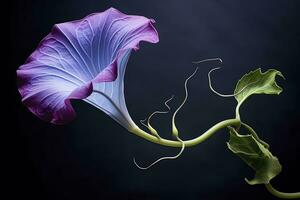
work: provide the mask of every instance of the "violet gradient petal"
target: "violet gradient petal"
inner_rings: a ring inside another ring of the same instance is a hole
[[[62,23],[54,25],[52,31],[40,43],[37,48],[30,56],[24,65],[20,66],[17,71],[18,87],[23,102],[29,109],[33,113],[43,120],[51,122],[55,124],[63,124],[68,122],[74,118],[76,114],[70,102],[70,99],[82,99],[102,110],[126,128],[134,127],[134,124],[130,117],[125,104],[123,82],[126,65],[132,49],[137,50],[139,47],[139,41],[145,41],[153,43],[158,42],[158,35],[152,24],[153,20],[140,16],[126,15],[113,8],[111,8],[103,12],[92,14],[80,20]],[[99,91],[93,93],[93,89]]]

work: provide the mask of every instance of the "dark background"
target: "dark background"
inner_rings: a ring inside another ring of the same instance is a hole
[[[276,68],[285,75],[286,80],[277,80],[285,90],[280,96],[262,95],[251,97],[241,110],[242,119],[254,127],[262,138],[271,145],[271,151],[278,157],[284,167],[282,173],[272,181],[274,186],[283,191],[300,191],[299,176],[299,150],[300,138],[299,123],[300,115],[299,98],[300,36],[299,19],[300,0],[266,1],[259,0],[239,1],[216,0],[158,1],[141,1],[61,0],[29,1],[11,1],[10,14],[10,65],[1,67],[9,68],[11,84],[10,92],[16,119],[11,119],[18,131],[9,133],[14,137],[9,151],[12,157],[10,178],[13,191],[10,196],[18,195],[30,199],[70,200],[81,199],[128,199],[132,200],[183,199],[189,200],[212,199],[275,199],[261,186],[248,186],[243,177],[251,178],[254,172],[227,149],[225,142],[229,138],[225,129],[200,145],[187,149],[181,157],[174,161],[164,161],[147,171],[141,171],[133,165],[132,158],[136,157],[140,164],[147,165],[161,156],[177,154],[178,149],[163,147],[148,142],[129,133],[102,112],[82,101],[73,101],[78,117],[68,125],[56,126],[39,120],[22,105],[17,91],[15,70],[21,65],[35,48],[40,40],[50,31],[53,24],[81,18],[93,12],[100,12],[112,6],[127,14],[143,15],[156,20],[156,26],[161,40],[157,45],[143,43],[140,50],[132,54],[127,69],[125,87],[127,105],[131,115],[136,122],[144,118],[156,109],[162,109],[164,100],[175,93],[176,99],[170,104],[175,108],[184,96],[183,83],[185,79],[195,68],[190,61],[220,56],[224,60],[223,68],[213,75],[215,88],[224,93],[232,93],[236,81],[245,73],[258,67],[263,69]],[[219,65],[214,62],[200,65],[199,73],[189,84],[190,98],[178,115],[177,122],[183,139],[190,139],[197,136],[219,121],[234,117],[235,99],[223,99],[211,93],[208,88],[206,75],[209,69]],[[170,116],[161,116],[154,119],[153,123],[165,138],[170,138]]]

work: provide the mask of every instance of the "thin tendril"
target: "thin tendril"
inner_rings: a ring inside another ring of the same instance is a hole
[[[174,95],[172,95],[171,98],[170,98],[164,102],[164,104],[167,108],[169,110],[165,111],[156,111],[154,112],[149,116],[147,122],[149,126],[150,123],[150,119],[156,114],[165,114],[169,113],[169,112],[171,109],[169,105],[168,106],[168,102],[170,102],[174,97]]]
[[[195,70],[185,81],[184,88],[185,86],[185,97],[182,103],[181,104],[174,113],[172,118],[172,122],[173,134],[175,134],[175,137],[178,133],[178,131],[175,124],[175,118],[177,114],[178,111],[182,108],[186,101],[188,97],[188,93],[187,86],[188,81],[195,75],[198,69],[198,66]]]
[[[183,152],[185,148],[185,145],[183,141],[178,137],[176,137],[177,140],[181,142],[182,146],[180,152],[176,155],[174,156],[162,157],[155,161],[153,163],[146,167],[142,167],[138,164],[137,163],[135,159],[134,157],[133,160],[133,161],[136,166],[137,167],[142,170],[146,170],[150,168],[159,162],[163,161],[164,160],[170,160],[177,159]]]
[[[146,117],[145,119],[141,120],[140,121],[141,124],[147,128],[149,127],[144,123],[147,119]]]
[[[211,73],[216,70],[220,69],[222,67],[219,67],[211,69],[208,73],[208,77],[209,87],[211,90],[213,92],[219,96],[224,97],[233,97],[240,94],[241,93],[250,85],[255,83],[258,81],[249,84],[244,87],[239,91],[237,93],[231,94],[222,94],[218,92],[212,87],[211,78]]]
[[[154,111],[148,118],[148,120],[147,118],[143,120],[140,120],[140,123],[147,128],[148,128],[149,131],[154,135],[159,138],[160,138],[160,137],[156,130],[152,127],[150,123],[150,119],[156,114],[165,114],[169,113],[170,109],[171,109],[169,105],[168,106],[168,102],[170,102],[174,97],[174,95],[172,95],[171,98],[170,98],[164,102],[164,104],[167,108],[169,110],[165,111]],[[145,121],[147,120],[147,124],[145,124]]]
[[[164,102],[166,103],[164,103],[166,107],[167,107],[169,111],[171,110],[170,106],[168,104],[174,97],[174,95],[172,95],[171,98],[170,98],[166,101]]]
[[[197,64],[210,61],[218,61],[222,63],[223,62],[221,58],[209,58],[211,59],[206,59],[198,61],[194,61],[191,63]]]

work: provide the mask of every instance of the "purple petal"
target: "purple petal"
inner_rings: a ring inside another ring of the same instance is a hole
[[[21,93],[23,103],[29,108],[29,110],[45,121],[49,121],[55,124],[63,124],[68,122],[76,116],[69,99],[83,99],[99,108],[108,114],[120,123],[134,124],[127,112],[123,91],[123,79],[128,58],[132,49],[137,50],[140,41],[145,41],[153,43],[158,42],[158,35],[152,24],[154,21],[141,16],[125,15],[112,7],[104,12],[92,14],[80,20],[58,24],[54,26],[50,34],[45,37],[40,43],[38,47],[30,56],[24,65],[20,66],[17,72],[19,92]],[[94,88],[104,94],[99,93],[91,95]]]

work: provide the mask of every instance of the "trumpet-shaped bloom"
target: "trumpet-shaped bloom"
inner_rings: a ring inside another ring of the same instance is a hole
[[[45,37],[23,65],[17,70],[18,86],[23,102],[29,109],[33,113],[43,120],[56,124],[63,124],[68,122],[75,117],[75,112],[70,102],[70,99],[82,99],[100,109],[117,121],[123,126],[128,129],[132,128],[135,124],[130,117],[125,104],[123,83],[126,66],[132,49],[136,51],[139,47],[139,41],[146,41],[152,43],[158,43],[158,36],[157,32],[153,26],[154,20],[140,16],[126,15],[113,8],[111,8],[103,12],[92,14],[80,20],[57,24],[52,29],[51,33]]]

